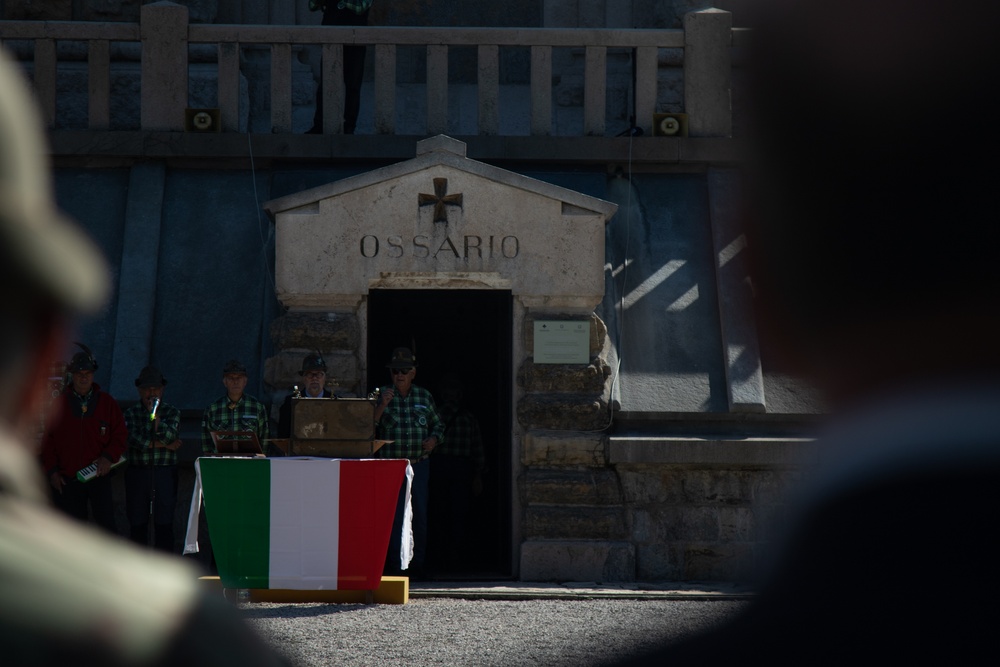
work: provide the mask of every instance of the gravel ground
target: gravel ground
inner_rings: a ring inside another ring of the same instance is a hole
[[[247,619],[274,646],[302,667],[412,665],[465,665],[488,666],[533,665],[560,666],[599,665],[706,628],[737,613],[747,603],[742,601],[604,600],[597,599],[504,601],[500,600],[420,599],[401,605],[251,603],[240,606]]]

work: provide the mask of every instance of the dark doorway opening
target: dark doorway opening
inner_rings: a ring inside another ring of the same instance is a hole
[[[434,459],[432,454],[427,569],[436,578],[477,579],[507,578],[512,576],[511,536],[512,478],[510,455],[511,430],[512,296],[508,290],[370,290],[368,298],[368,390],[389,385],[389,375],[385,367],[394,347],[412,347],[418,364],[414,383],[430,390],[440,409],[448,375],[458,375],[464,388],[464,404],[480,424],[486,464],[481,476],[482,491],[471,496],[469,507],[463,508],[450,501],[447,485],[455,483],[434,474]],[[455,528],[456,510],[461,528]]]

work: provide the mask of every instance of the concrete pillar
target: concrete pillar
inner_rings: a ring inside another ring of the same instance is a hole
[[[685,110],[688,115],[689,133],[691,137],[730,137],[732,132],[731,85],[731,44],[732,18],[731,13],[716,9],[707,9],[702,11],[686,13],[684,17],[685,42],[684,53],[684,88]]]
[[[713,239],[719,312],[729,406],[730,412],[764,412],[766,407],[759,347],[754,315],[745,238],[739,215],[740,190],[739,174],[733,170],[709,170],[708,177],[710,215]]]
[[[165,167],[163,163],[134,165],[131,170],[127,197],[118,302],[115,340],[111,371],[110,394],[121,400],[135,399],[134,379],[139,370],[153,359],[152,343],[157,285],[159,246],[165,183]],[[162,371],[169,377],[169,367]]]
[[[179,131],[184,129],[184,111],[188,104],[188,8],[171,2],[157,2],[142,6],[140,17],[140,37],[142,45],[141,84],[141,127],[145,130]]]

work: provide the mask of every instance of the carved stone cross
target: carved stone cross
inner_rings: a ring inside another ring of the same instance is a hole
[[[418,202],[421,207],[434,204],[433,218],[433,222],[448,222],[446,206],[455,206],[462,207],[463,199],[463,193],[453,194],[447,194],[447,184],[448,182],[446,178],[434,178],[433,181],[435,194],[418,193]]]

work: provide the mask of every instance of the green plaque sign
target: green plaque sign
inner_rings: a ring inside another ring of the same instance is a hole
[[[590,321],[544,320],[535,320],[534,325],[534,362],[542,364],[588,364],[590,360]]]

